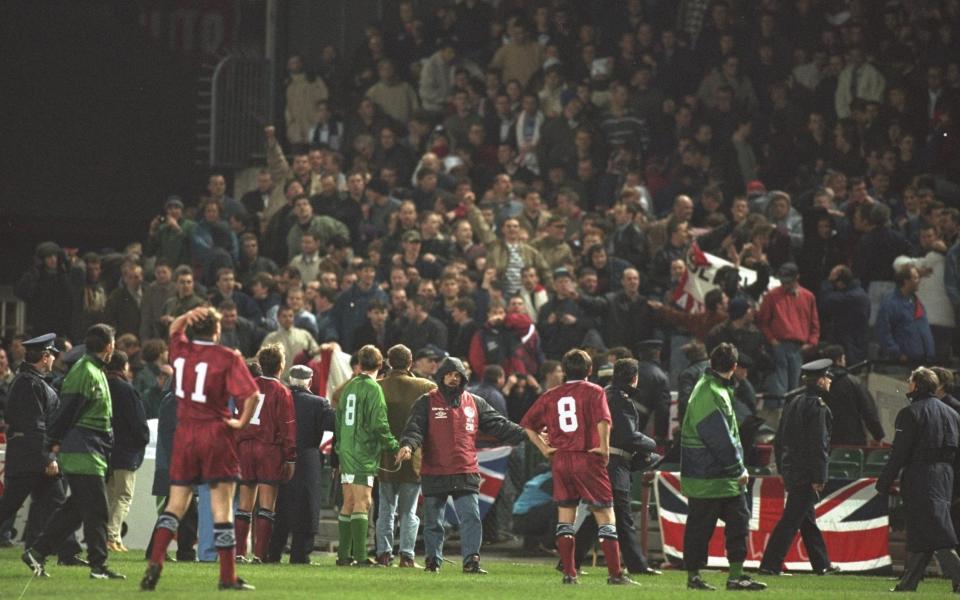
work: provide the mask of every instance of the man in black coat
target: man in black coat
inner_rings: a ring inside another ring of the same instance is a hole
[[[669,415],[671,398],[669,379],[660,366],[660,357],[663,341],[656,339],[641,340],[637,345],[639,362],[638,366],[639,374],[638,393],[636,399],[640,413],[640,420],[638,426],[640,431],[646,430],[650,416],[654,415],[654,435],[658,442],[666,444],[669,426]]]
[[[921,367],[911,372],[907,396],[911,403],[899,412],[896,419],[896,431],[891,456],[876,484],[876,489],[882,494],[889,494],[896,479],[900,479],[900,491],[905,507],[908,554],[903,575],[893,591],[914,591],[924,576],[927,565],[935,553],[943,572],[952,580],[954,591],[960,591],[960,556],[956,553],[957,539],[952,523],[950,511],[954,474],[953,464],[956,459],[960,434],[960,415],[934,396],[940,382],[932,370]]]
[[[831,377],[828,371],[833,362],[828,359],[821,359],[802,365],[801,369],[806,390],[804,396],[795,398],[784,408],[775,442],[777,469],[783,477],[787,498],[783,513],[768,542],[760,566],[760,573],[780,576],[784,558],[799,529],[814,572],[820,575],[837,571],[830,563],[823,537],[816,523],[815,508],[828,477],[828,468],[831,421],[831,415],[823,397],[831,388]]]
[[[279,562],[291,530],[293,535],[290,551],[290,564],[309,564],[315,536],[318,528],[321,499],[321,475],[324,459],[319,449],[324,431],[334,431],[335,413],[326,399],[310,393],[310,384],[313,373],[307,366],[298,365],[291,368],[289,378],[295,409],[297,458],[293,478],[288,482],[281,484],[277,501],[277,517],[271,539],[267,562]]]
[[[868,430],[876,443],[884,440],[885,434],[874,400],[860,379],[846,370],[846,357],[843,347],[835,345],[825,347],[821,355],[833,361],[834,365],[831,370],[833,378],[831,388],[824,398],[833,416],[832,445],[843,445],[864,446],[867,442],[864,427]]]
[[[144,459],[145,448],[149,442],[150,434],[143,403],[139,394],[128,381],[129,367],[127,354],[116,350],[106,368],[107,380],[111,395],[112,415],[111,419],[114,437],[110,458],[110,475],[106,485],[109,513],[107,525],[107,547],[109,551],[122,552],[128,551],[121,541],[122,523],[129,511],[135,490],[136,474]]]
[[[14,516],[29,495],[38,515],[44,515],[44,521],[39,522],[33,534],[41,532],[46,518],[66,501],[65,491],[55,456],[47,451],[48,441],[46,432],[59,410],[60,402],[56,392],[43,377],[49,374],[58,351],[54,343],[56,336],[52,333],[22,342],[27,352],[10,386],[5,413],[7,439],[4,487],[4,494],[0,501],[0,524]],[[62,544],[58,552],[60,565],[86,565],[85,561],[76,557],[81,548],[72,533]],[[34,539],[27,539],[28,546]]]
[[[610,439],[610,455],[607,467],[613,491],[613,505],[622,559],[630,574],[661,575],[661,571],[651,568],[644,556],[633,517],[631,506],[632,472],[640,466],[646,470],[661,458],[655,453],[656,443],[653,439],[643,434],[639,427],[641,420],[641,411],[635,399],[639,393],[638,386],[639,367],[636,359],[618,359],[614,365],[612,383],[604,389],[612,420]],[[597,535],[597,520],[590,514],[578,530],[576,543],[578,568]]]
[[[647,302],[647,298],[640,294],[641,278],[638,269],[631,267],[624,270],[621,276],[622,290],[608,293],[602,296],[579,295],[579,303],[593,316],[601,318],[603,338],[608,347],[624,346],[636,351],[636,341],[652,337],[655,320],[654,313]]]

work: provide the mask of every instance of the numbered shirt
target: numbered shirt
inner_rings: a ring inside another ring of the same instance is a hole
[[[296,427],[293,404],[292,393],[278,380],[271,377],[259,377],[254,380],[259,390],[257,397],[257,405],[248,426],[244,429],[237,432],[237,441],[255,440],[264,444],[283,447],[285,459],[289,460],[291,456],[295,456],[295,447]]]
[[[550,446],[560,451],[573,452],[584,452],[600,446],[600,440],[597,426],[600,421],[611,422],[611,417],[603,388],[587,381],[570,381],[548,391],[541,396],[527,412],[521,422],[521,426],[538,432],[545,428],[548,433]]]
[[[339,458],[342,472],[350,474],[375,474],[379,465],[381,451],[395,451],[399,445],[391,433],[387,415],[387,409],[382,389],[377,381],[364,374],[360,374],[352,379],[341,392],[336,411],[336,428],[335,449]]]
[[[170,359],[175,371],[174,389],[178,402],[177,413],[178,421],[197,420],[211,420],[231,417],[228,403],[232,397],[240,410],[244,400],[257,392],[258,388],[241,357],[232,350],[215,343],[204,341],[190,341],[182,331],[173,334],[170,343]]]

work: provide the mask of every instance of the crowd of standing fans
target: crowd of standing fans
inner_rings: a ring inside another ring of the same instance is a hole
[[[960,289],[960,2],[890,2],[794,0],[633,0],[605,3],[464,0],[421,14],[410,0],[400,0],[392,26],[370,23],[362,43],[344,56],[328,45],[318,57],[288,57],[284,122],[264,128],[264,162],[249,188],[228,173],[212,172],[195,197],[168,196],[140,239],[121,249],[70,248],[44,241],[13,289],[26,306],[29,334],[57,333],[60,352],[81,343],[92,325],[104,322],[115,329],[119,362],[109,364],[113,398],[141,398],[145,418],[157,418],[172,369],[168,361],[169,325],[198,306],[213,306],[221,314],[219,342],[251,359],[265,346],[283,348],[282,380],[298,365],[314,365],[370,345],[383,354],[400,342],[411,350],[409,377],[434,378],[445,356],[457,358],[455,372],[502,417],[519,423],[540,394],[563,380],[559,361],[570,348],[584,348],[596,366],[593,377],[607,384],[617,359],[638,357],[638,395],[661,445],[669,436],[669,390],[679,390],[680,418],[714,348],[732,343],[740,360],[730,372],[740,424],[757,412],[756,393],[774,410],[801,384],[801,364],[823,356],[834,361],[834,441],[860,445],[885,436],[870,397],[846,367],[868,360],[906,365],[953,363]],[[25,360],[27,334],[6,341],[0,352],[0,418],[9,382]],[[113,466],[115,505],[128,505],[144,432],[138,430],[134,456]],[[703,274],[708,255],[727,261],[693,294],[687,283]],[[410,505],[400,477],[387,502]],[[108,531],[110,550],[122,547],[115,518]],[[63,371],[65,351],[52,368]]]

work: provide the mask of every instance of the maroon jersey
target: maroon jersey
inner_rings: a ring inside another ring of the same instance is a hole
[[[244,400],[257,392],[257,387],[242,358],[232,350],[216,343],[205,341],[190,341],[182,330],[171,336],[169,353],[171,362],[175,370],[175,394],[178,399],[177,416],[179,422],[194,420],[218,420],[231,417],[228,402],[231,397],[235,400],[238,410],[242,410]]]
[[[611,423],[611,417],[603,388],[590,382],[580,380],[567,382],[544,393],[527,412],[521,422],[521,426],[539,432],[545,427],[548,433],[550,446],[562,452],[586,452],[601,445],[597,426],[600,421]]]
[[[285,460],[295,460],[295,444],[296,426],[291,392],[277,379],[270,377],[259,377],[255,379],[259,391],[257,395],[257,405],[248,426],[237,432],[236,439],[239,443],[252,440],[268,445],[282,448]]]

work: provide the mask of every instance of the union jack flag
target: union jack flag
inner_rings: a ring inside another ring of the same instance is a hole
[[[817,522],[826,543],[831,563],[845,571],[866,571],[891,565],[888,543],[889,519],[887,500],[874,490],[875,478],[864,478],[853,480],[829,480],[815,509]],[[777,476],[752,478],[747,488],[751,514],[746,567],[758,567],[768,540],[783,511],[785,500],[783,480]],[[661,536],[664,554],[681,561],[683,556],[683,540],[688,504],[681,491],[679,473],[658,472],[655,487]],[[797,571],[811,570],[806,550],[798,534],[785,557],[785,569]],[[723,523],[719,521],[709,545],[708,566],[728,567],[724,552]]]
[[[481,480],[479,499],[480,518],[484,519],[497,497],[502,487],[507,469],[508,458],[513,451],[513,447],[495,447],[493,448],[478,449],[477,453]],[[459,522],[452,499],[448,498],[445,519],[451,524],[456,526]]]

